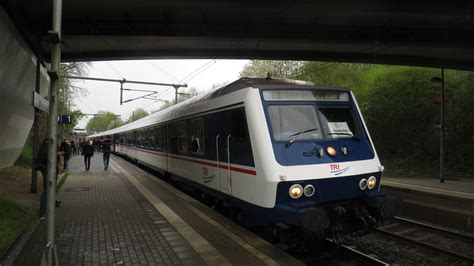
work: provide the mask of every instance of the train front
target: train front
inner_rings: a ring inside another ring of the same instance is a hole
[[[386,197],[379,189],[383,169],[353,94],[350,90],[338,89],[310,88],[296,89],[261,89],[260,94],[276,163],[274,168],[276,191],[275,206],[272,212],[272,219],[279,228],[297,227],[302,228],[304,232],[318,232],[345,233],[374,227],[381,218],[382,210]]]

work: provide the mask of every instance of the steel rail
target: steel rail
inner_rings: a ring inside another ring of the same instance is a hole
[[[327,238],[326,237],[326,241],[327,241],[341,250],[341,251],[355,260],[364,264],[365,265],[381,266],[381,265],[385,266],[389,265],[389,264],[378,259],[370,255],[357,250],[354,247],[346,245],[340,244],[331,239]]]
[[[398,222],[406,224],[418,226],[435,233],[440,233],[446,236],[450,237],[454,237],[458,239],[462,239],[469,243],[474,244],[474,237],[473,235],[463,234],[459,232],[451,230],[437,226],[405,218],[396,216],[392,218],[392,219]]]
[[[374,231],[377,233],[405,242],[414,246],[421,246],[436,252],[442,253],[449,256],[454,257],[463,261],[466,261],[470,263],[474,263],[474,258],[451,250],[424,242],[408,237],[402,235],[395,232],[391,232],[387,230],[379,228],[376,228]]]

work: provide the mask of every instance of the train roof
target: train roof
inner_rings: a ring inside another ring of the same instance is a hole
[[[274,88],[272,89],[285,88],[297,89],[306,88],[315,88],[332,90],[333,89],[345,89],[325,86],[316,86],[310,82],[294,80],[286,80],[266,78],[254,78],[244,77],[235,81],[212,90],[177,104],[155,113],[149,115],[143,118],[117,128],[91,135],[90,137],[95,137],[111,135],[118,133],[146,127],[162,122],[169,121],[180,117],[186,114],[193,113],[196,107],[206,103],[211,100],[236,91],[247,88]]]

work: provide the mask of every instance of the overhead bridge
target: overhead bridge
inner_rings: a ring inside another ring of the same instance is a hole
[[[349,0],[317,1],[183,1],[108,0],[98,1],[85,0],[81,1],[64,1],[62,21],[62,61],[80,61],[122,59],[168,58],[238,58],[316,60],[411,65],[474,70],[474,29],[473,0],[434,1],[425,0],[415,1],[353,1]],[[31,47],[36,47],[37,39],[46,40],[51,26],[52,9],[49,1],[26,0],[22,1],[2,0],[0,4],[8,13]],[[41,47],[45,52],[45,58],[49,58],[49,43],[43,42]]]

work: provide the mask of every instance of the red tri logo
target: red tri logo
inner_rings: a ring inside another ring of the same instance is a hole
[[[330,165],[330,169],[331,171],[336,170],[340,170],[340,165],[338,164],[330,164],[329,167]]]

